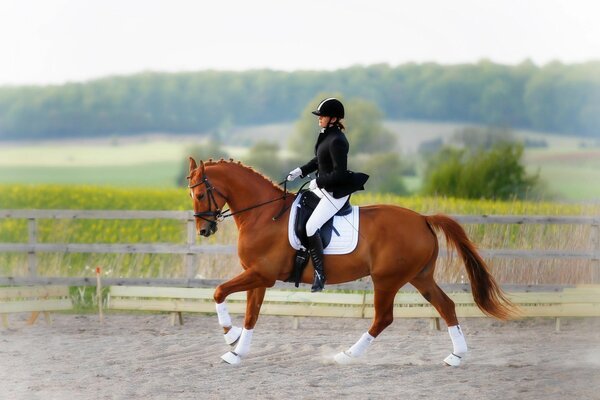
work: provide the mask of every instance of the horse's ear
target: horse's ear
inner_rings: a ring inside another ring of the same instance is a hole
[[[190,156],[189,159],[189,170],[190,174],[193,170],[197,169],[197,165],[196,162],[193,157]]]
[[[202,175],[203,177],[205,174],[205,166],[203,161],[201,159],[200,161],[200,167]]]

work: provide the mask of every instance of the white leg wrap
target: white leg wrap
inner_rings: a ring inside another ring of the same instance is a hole
[[[361,336],[361,338],[348,350],[348,354],[353,357],[360,357],[365,351],[373,341],[375,338],[367,332]]]
[[[233,352],[242,357],[248,354],[250,347],[253,333],[253,329],[248,330],[244,328],[241,335],[238,343]]]
[[[235,326],[231,326],[231,327],[228,332],[224,335],[225,342],[229,345],[233,345],[239,338],[242,332],[242,328]]]
[[[375,338],[366,331],[361,337],[349,350],[339,353],[334,356],[334,361],[338,364],[344,365],[353,363],[363,354]]]
[[[216,306],[216,310],[220,326],[224,327],[228,327],[232,326],[231,318],[229,314],[227,308],[225,300],[223,303],[217,303]]]
[[[464,356],[467,352],[468,348],[464,336],[460,327],[460,325],[452,326],[447,328],[453,344],[453,354],[459,357]]]

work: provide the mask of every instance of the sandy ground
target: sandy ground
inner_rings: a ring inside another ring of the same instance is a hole
[[[102,325],[94,315],[56,315],[52,327],[41,321],[34,326],[24,326],[25,315],[11,316],[12,329],[0,329],[0,399],[255,399],[324,398],[331,396],[347,399],[546,399],[600,399],[600,319],[563,319],[561,332],[555,332],[553,319],[535,319],[506,323],[485,319],[466,319],[461,323],[471,350],[465,364],[458,368],[445,367],[441,362],[451,349],[451,343],[446,331],[430,331],[428,320],[398,320],[379,337],[361,362],[347,366],[332,365],[333,354],[353,344],[368,327],[370,321],[357,319],[299,318],[299,329],[294,330],[291,317],[261,317],[255,331],[251,352],[238,367],[222,363],[218,357],[229,349],[223,340],[215,317],[186,314],[184,326],[171,327],[168,315],[135,315],[111,314]]]

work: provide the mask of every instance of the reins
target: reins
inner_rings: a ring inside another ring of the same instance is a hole
[[[192,216],[199,218],[216,225],[217,222],[221,222],[226,218],[254,209],[261,207],[268,204],[287,199],[288,195],[290,194],[287,190],[287,179],[278,184],[284,186],[284,194],[277,198],[273,199],[233,212],[229,209],[221,211],[218,207],[213,192],[214,191],[228,203],[228,198],[209,182],[205,173],[203,172],[202,180],[196,183],[188,185],[188,188],[193,188],[203,184],[206,186],[208,199],[208,211],[202,212],[195,212]],[[285,205],[285,202],[279,212],[271,219],[276,220],[282,216],[290,207]],[[213,202],[216,207],[215,211],[211,210]],[[216,218],[213,220],[205,217],[211,217]],[[301,190],[306,184],[306,183],[299,189]]]
[[[287,179],[282,182],[278,185],[284,185],[284,194],[280,197],[263,202],[240,210],[234,212],[230,212],[230,209],[223,211],[221,215],[222,219],[236,215],[271,203],[282,200],[286,199],[289,193],[287,190]],[[286,207],[284,203],[281,210],[273,217],[273,221],[277,219],[290,207]]]

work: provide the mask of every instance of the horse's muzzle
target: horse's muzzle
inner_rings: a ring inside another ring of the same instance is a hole
[[[198,231],[198,234],[205,237],[208,237],[217,232],[218,228],[216,222],[213,222],[209,224],[208,228],[203,228]]]

